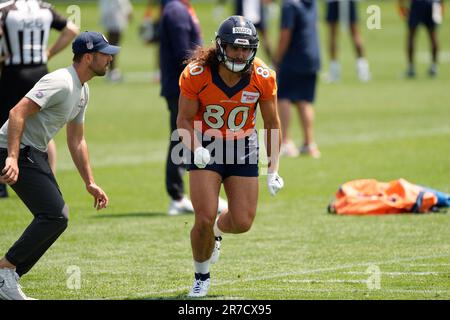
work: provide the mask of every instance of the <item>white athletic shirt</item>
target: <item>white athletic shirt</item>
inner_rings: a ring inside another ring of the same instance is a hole
[[[130,0],[100,0],[99,3],[100,7],[101,19],[102,24],[108,31],[112,31],[121,32],[127,27],[128,23],[129,16],[132,12],[133,9]]]
[[[32,146],[46,153],[48,143],[66,123],[73,121],[77,123],[84,123],[86,109],[88,104],[89,94],[89,88],[87,84],[82,85],[74,68],[70,67],[59,69],[42,77],[26,95],[26,97],[32,100],[41,107],[40,111],[27,119],[25,123],[25,127],[21,142],[21,147],[28,146]],[[9,123],[9,119],[0,130],[0,148],[7,148],[7,132]]]

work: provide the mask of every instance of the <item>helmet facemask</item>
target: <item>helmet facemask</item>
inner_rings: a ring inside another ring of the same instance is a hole
[[[219,61],[224,63],[228,70],[238,73],[239,72],[244,72],[248,70],[252,63],[256,55],[257,48],[253,48],[248,44],[248,40],[244,39],[236,39],[235,43],[233,44],[226,43],[222,43],[221,39],[217,36],[216,41],[217,56]],[[227,56],[226,51],[226,46],[228,45],[236,46],[244,48],[250,48],[251,50],[249,55],[243,63],[240,63],[231,58]],[[247,43],[243,42],[247,41]]]

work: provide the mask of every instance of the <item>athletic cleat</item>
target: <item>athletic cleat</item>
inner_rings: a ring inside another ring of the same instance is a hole
[[[208,275],[202,275],[207,277],[202,280],[200,278],[200,274],[195,274],[196,279],[194,281],[193,286],[187,296],[191,298],[196,298],[205,297],[207,294],[209,289],[210,283],[210,281],[209,272]]]
[[[219,237],[215,237],[215,245],[210,259],[210,263],[213,264],[217,263],[218,259],[219,261],[220,251],[222,238],[220,235]]]
[[[326,82],[331,83],[337,82],[340,80],[341,76],[341,68],[339,63],[335,61],[331,61],[329,67],[329,71],[327,75],[326,76]]]
[[[168,214],[169,215],[173,216],[185,213],[189,213],[194,212],[194,209],[192,203],[187,197],[183,197],[182,199],[177,201],[175,200],[171,200],[169,207]]]
[[[366,82],[370,81],[371,77],[369,65],[368,61],[366,59],[360,58],[362,59],[358,59],[357,64],[357,71],[358,77],[361,82]]]
[[[410,67],[405,73],[405,77],[408,78],[412,79],[416,77],[416,72],[414,68]]]
[[[2,268],[0,270],[0,300],[34,300],[36,299],[29,298],[24,294],[18,282],[20,278],[14,269]]]
[[[115,83],[122,82],[123,80],[123,76],[120,70],[118,69],[112,69],[114,70],[109,70],[106,75],[106,80],[110,82]]]
[[[437,66],[433,64],[434,65],[431,65],[428,71],[428,73],[429,77],[434,78],[436,77],[438,72],[437,71]]]
[[[314,143],[313,143],[309,145],[303,145],[300,149],[300,155],[306,155],[310,156],[315,159],[319,159],[321,156],[321,154],[316,144]]]
[[[218,214],[222,213],[227,210],[228,210],[228,204],[226,200],[220,197],[219,196],[218,203]]]
[[[285,143],[284,144],[283,142],[280,148],[280,156],[293,157],[297,157],[299,154],[299,152],[297,148],[293,142],[291,141]]]

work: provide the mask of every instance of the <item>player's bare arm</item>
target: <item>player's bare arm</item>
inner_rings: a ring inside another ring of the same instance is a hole
[[[183,142],[189,149],[193,151],[202,146],[202,145],[194,133],[193,120],[198,111],[199,107],[199,101],[195,100],[189,99],[182,94],[180,94],[179,101],[179,108],[177,120],[177,128],[183,130],[179,130],[180,137],[182,138]]]
[[[9,116],[8,139],[8,156],[5,162],[5,166],[2,171],[2,180],[9,185],[16,183],[19,175],[18,162],[20,143],[25,126],[25,122],[27,118],[37,113],[40,109],[39,105],[30,99],[25,97],[10,111]]]
[[[267,151],[267,155],[269,160],[269,172],[278,172],[278,166],[279,152],[282,138],[281,135],[281,126],[280,121],[277,110],[277,97],[273,95],[272,100],[260,101],[260,106],[262,118],[264,123],[264,127],[267,137],[266,139],[267,143],[266,147]],[[275,141],[271,140],[275,137]]]

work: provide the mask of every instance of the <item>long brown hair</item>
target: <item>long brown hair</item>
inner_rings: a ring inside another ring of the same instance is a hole
[[[189,58],[184,62],[187,64],[194,62],[195,62],[202,66],[218,66],[219,64],[216,53],[216,47],[211,46],[206,48],[199,46],[197,46],[190,54]]]
[[[191,53],[189,58],[185,60],[186,65],[187,64],[195,62],[204,67],[207,66],[217,68],[220,63],[217,57],[217,48],[214,46],[204,48],[206,47],[197,46]],[[243,76],[251,75],[253,67],[252,69],[251,65],[247,70],[241,73],[242,77]]]

